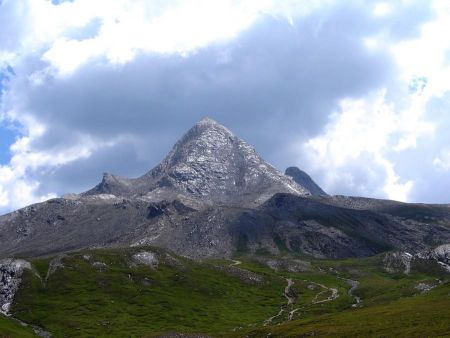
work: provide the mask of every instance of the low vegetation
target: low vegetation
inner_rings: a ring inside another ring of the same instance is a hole
[[[22,283],[11,310],[14,317],[30,325],[40,327],[58,337],[153,337],[172,332],[197,333],[215,337],[265,337],[334,336],[450,336],[450,286],[448,275],[439,270],[423,267],[408,274],[385,272],[381,257],[340,261],[315,260],[307,262],[305,257],[273,257],[266,253],[257,257],[243,256],[228,260],[195,261],[154,248],[130,248],[123,249],[94,250],[71,253],[56,259],[38,259],[31,262],[40,276],[25,270]],[[0,337],[32,337],[34,331],[9,318],[0,317]],[[133,255],[143,251],[152,252],[157,259],[150,264],[134,259]]]

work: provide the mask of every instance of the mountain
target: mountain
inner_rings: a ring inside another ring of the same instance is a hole
[[[295,167],[289,167],[284,175],[261,158],[254,149],[215,121],[203,119],[192,127],[176,144],[164,160],[152,170],[137,178],[127,178],[105,173],[99,185],[84,193],[67,195],[29,206],[0,217],[0,314],[0,336],[17,337],[103,336],[112,337],[196,337],[403,336],[446,336],[450,321],[450,280],[450,205],[411,204],[370,198],[327,195],[306,173]]]
[[[296,183],[305,188],[313,195],[320,196],[327,196],[327,195],[312,179],[308,174],[296,167],[288,167],[285,171],[285,175],[291,177]]]
[[[285,175],[263,160],[254,149],[217,122],[207,118],[197,123],[177,142],[164,160],[153,169],[140,177],[132,179],[106,174],[97,186],[81,194],[73,194],[29,206],[0,217],[0,257],[32,257],[87,248],[96,248],[151,245],[171,250],[178,254],[195,258],[216,257],[230,257],[238,253],[252,254],[265,253],[274,254],[287,253],[304,254],[319,258],[338,258],[371,256],[389,250],[399,250],[413,253],[450,242],[450,209],[448,205],[409,204],[391,201],[341,196],[328,196],[312,180],[309,176],[298,169],[290,168]]]
[[[164,160],[156,167],[144,175],[136,179],[128,179],[108,174],[104,175],[102,182],[84,195],[111,194],[119,196],[148,198],[152,200],[172,198],[179,194],[215,204],[255,206],[260,204],[278,192],[283,192],[301,195],[310,195],[311,193],[307,188],[293,179],[284,175],[261,158],[252,147],[234,135],[226,128],[209,118],[204,118],[196,124],[178,141]]]

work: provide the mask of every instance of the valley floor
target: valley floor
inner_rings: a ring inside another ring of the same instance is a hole
[[[34,271],[25,270],[20,288],[11,307],[11,316],[30,325],[25,327],[12,318],[0,316],[0,337],[34,337],[32,325],[43,328],[55,337],[291,337],[321,336],[326,337],[397,337],[450,336],[450,275],[437,267],[419,266],[406,275],[403,271],[386,272],[382,256],[363,259],[341,260],[311,260],[305,257],[260,255],[250,256],[242,255],[231,260],[194,261],[156,248],[143,247],[135,248],[82,251],[61,256],[32,260]]]

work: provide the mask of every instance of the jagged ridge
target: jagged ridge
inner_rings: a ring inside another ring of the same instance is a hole
[[[285,172],[285,176],[286,175],[292,178],[296,183],[305,188],[313,195],[320,196],[327,196],[327,193],[322,190],[319,185],[317,185],[307,173],[303,171],[296,167],[288,167]]]
[[[259,157],[255,150],[224,127],[209,119],[202,119],[179,140],[165,159],[155,168],[139,178],[131,179],[105,174],[101,183],[84,194],[68,196],[33,205],[0,217],[0,257],[34,256],[92,247],[155,245],[191,257],[230,257],[236,252],[253,254],[262,250],[274,254],[285,252],[332,258],[369,256],[388,250],[398,250],[414,252],[450,242],[450,208],[446,206],[410,204],[362,198],[324,195],[309,177],[298,184],[291,178],[282,174]]]
[[[284,175],[261,158],[252,147],[236,136],[226,128],[210,118],[204,118],[192,127],[174,146],[166,158],[156,167],[144,175],[136,179],[127,179],[109,174],[105,174],[101,183],[84,195],[103,194],[113,194],[119,196],[139,196],[153,199],[159,195],[162,199],[179,194],[183,194],[210,202],[245,205],[251,206],[260,204],[278,192],[283,192],[301,195],[310,195],[308,188],[296,182],[290,177]]]

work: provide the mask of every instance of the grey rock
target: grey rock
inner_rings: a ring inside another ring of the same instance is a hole
[[[84,195],[110,194],[131,197],[153,195],[158,194],[165,198],[176,193],[183,195],[192,196],[203,201],[221,204],[254,206],[260,204],[277,192],[284,192],[305,195],[311,194],[309,190],[283,174],[262,159],[252,147],[237,137],[224,127],[211,119],[205,118],[192,127],[175,145],[165,159],[156,167],[144,175],[136,179],[129,179],[109,174],[104,174],[102,182]]]
[[[159,261],[159,260],[156,254],[152,252],[148,251],[142,251],[137,253],[132,256],[133,259],[136,263],[148,266],[154,269],[158,267]]]
[[[417,267],[420,269],[420,265],[424,263],[428,266],[433,263],[440,267],[444,271],[450,273],[450,244],[445,244],[432,248],[428,248],[417,252],[413,255],[407,252],[398,251],[396,252],[389,252],[384,255],[383,260],[387,272],[393,273],[402,272],[406,274],[409,274],[411,270]]]
[[[422,283],[423,282],[419,283],[414,288],[422,293],[426,293],[430,291],[438,285],[436,284],[432,284]]]
[[[450,242],[450,209],[448,205],[411,204],[357,197],[329,196],[317,192],[310,183],[296,183],[293,178],[282,174],[262,159],[255,150],[224,127],[209,119],[204,119],[191,128],[175,145],[169,154],[158,166],[139,178],[131,179],[105,174],[101,183],[85,193],[58,198],[29,206],[0,217],[0,257],[33,257],[89,248],[150,245],[168,249],[177,254],[193,258],[216,257],[231,257],[236,253],[252,254],[263,251],[273,254],[300,253],[322,258],[363,257],[394,250],[416,253]]]
[[[274,271],[285,270],[289,272],[306,272],[311,270],[311,263],[308,261],[297,259],[279,257],[281,258],[267,258],[260,256],[262,257],[256,257],[256,260],[274,270]]]
[[[313,195],[318,196],[327,196],[327,192],[326,194],[312,179],[307,173],[303,171],[296,167],[288,167],[285,171],[285,175],[291,177],[296,183],[305,188]]]
[[[99,271],[106,271],[109,267],[106,263],[98,261],[96,261],[91,264],[95,269],[97,269]]]
[[[5,315],[9,315],[9,311],[15,295],[18,290],[21,281],[21,277],[25,269],[31,270],[31,264],[27,261],[20,259],[4,259],[0,261],[0,313]]]
[[[448,272],[450,272],[450,244],[446,244],[435,247],[437,248],[428,249],[418,253],[416,256],[421,259],[431,260],[437,262],[442,268]]]
[[[61,254],[57,256],[50,261],[46,276],[45,277],[45,282],[44,280],[45,284],[53,273],[54,274],[58,269],[63,269],[64,267],[62,260],[65,256],[64,254]]]
[[[214,268],[237,278],[243,281],[248,283],[255,284],[262,283],[264,280],[263,276],[260,275],[251,271],[239,268],[235,266],[224,266],[214,265]]]
[[[392,252],[386,254],[383,259],[384,266],[386,271],[390,273],[394,273],[401,272],[408,275],[411,271],[411,261],[413,260],[414,256],[409,253],[405,252]]]

